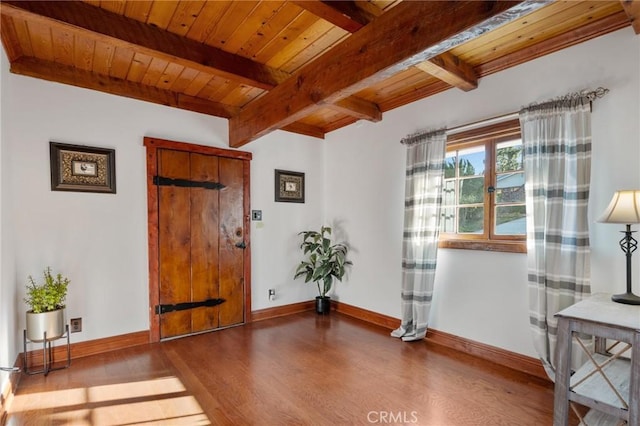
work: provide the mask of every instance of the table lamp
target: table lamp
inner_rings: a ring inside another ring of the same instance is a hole
[[[619,243],[622,250],[626,256],[626,272],[627,276],[626,293],[613,295],[611,299],[615,302],[633,305],[640,305],[640,298],[632,293],[632,276],[631,259],[632,253],[637,249],[637,241],[632,237],[631,224],[640,223],[640,190],[621,190],[615,192],[609,205],[597,222],[610,223],[626,224],[626,230],[622,231],[624,236]]]

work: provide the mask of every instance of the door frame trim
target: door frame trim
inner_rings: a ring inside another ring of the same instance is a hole
[[[155,306],[159,304],[159,284],[158,280],[159,266],[159,250],[158,243],[159,225],[158,192],[153,180],[157,173],[157,161],[158,149],[168,149],[192,153],[196,153],[243,160],[243,218],[244,236],[246,247],[243,252],[244,276],[244,323],[251,323],[251,252],[250,229],[250,162],[253,154],[249,152],[226,149],[149,137],[144,137],[144,145],[146,149],[147,183],[149,277],[149,342],[160,342],[160,326],[159,317],[155,312]]]

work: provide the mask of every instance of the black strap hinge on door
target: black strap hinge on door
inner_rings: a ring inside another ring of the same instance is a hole
[[[155,314],[162,314],[175,311],[179,311],[201,307],[209,307],[216,306],[225,302],[227,300],[220,298],[214,299],[208,299],[203,301],[193,302],[189,302],[174,304],[166,304],[156,305],[155,310]]]
[[[159,186],[166,186],[189,187],[203,188],[207,189],[218,190],[225,188],[225,185],[218,182],[198,181],[194,181],[186,179],[178,179],[170,178],[159,176],[154,176],[153,180],[153,184]]]

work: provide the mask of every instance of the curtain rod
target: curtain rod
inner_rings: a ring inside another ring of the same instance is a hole
[[[457,126],[446,130],[446,134],[449,135],[463,132],[464,131],[471,130],[477,127],[485,126],[498,123],[509,120],[519,118],[519,112],[512,112],[506,114],[500,115],[470,123]]]
[[[512,119],[515,119],[519,117],[519,112],[512,112],[506,114],[484,119],[478,121],[457,126],[452,128],[435,130],[420,131],[413,134],[408,135],[399,142],[404,145],[410,145],[421,139],[426,135],[435,132],[439,132],[444,130],[444,132],[447,136],[476,128],[498,123]]]
[[[445,129],[445,134],[450,135],[473,129],[514,119],[519,118],[519,111],[516,111],[484,119],[474,122],[457,126],[449,129]],[[609,92],[608,88],[599,87],[594,90],[583,90],[579,92],[571,93],[558,98],[543,102],[541,104],[573,98],[580,97],[587,98],[591,103],[597,98],[602,98],[605,94]],[[406,143],[422,134],[426,134],[430,132],[420,132],[409,135],[401,140],[401,143],[405,144]],[[528,107],[539,105],[534,103]]]

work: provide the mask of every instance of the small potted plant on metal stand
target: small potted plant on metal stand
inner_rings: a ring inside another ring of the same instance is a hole
[[[49,266],[44,271],[44,283],[38,285],[32,276],[28,276],[27,292],[24,301],[30,308],[26,313],[26,328],[24,332],[24,361],[25,371],[28,372],[26,344],[27,340],[33,342],[43,342],[43,360],[44,370],[38,371],[46,374],[50,371],[51,355],[51,341],[61,338],[66,333],[69,341],[68,330],[65,319],[65,301],[70,280],[61,274],[53,275]],[[67,342],[67,364],[69,364],[69,342]],[[46,350],[47,344],[49,349],[47,357]]]
[[[348,248],[345,244],[341,243],[332,244],[330,237],[332,228],[322,226],[320,232],[314,231],[303,231],[298,234],[303,236],[303,241],[300,247],[307,258],[300,263],[297,268],[295,274],[294,279],[304,276],[306,282],[312,282],[316,283],[318,289],[319,295],[316,299],[316,312],[319,314],[328,314],[330,311],[330,297],[327,295],[332,288],[334,277],[341,281],[346,271],[345,266],[352,265],[351,261],[346,260]]]

